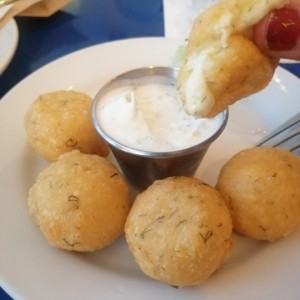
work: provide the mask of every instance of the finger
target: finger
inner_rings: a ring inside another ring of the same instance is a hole
[[[275,10],[270,14],[263,19],[259,24],[257,24],[254,30],[255,41],[257,45],[261,50],[269,55],[282,58],[287,58],[300,60],[300,19],[298,10],[291,7],[285,7],[280,9]]]

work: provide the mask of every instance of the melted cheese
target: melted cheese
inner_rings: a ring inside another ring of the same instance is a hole
[[[209,61],[208,55],[213,51],[222,51],[227,45],[228,37],[233,34],[238,34],[240,33],[246,35],[247,31],[251,30],[252,26],[259,22],[267,13],[276,8],[280,8],[290,1],[287,0],[224,0],[222,1],[228,5],[228,10],[222,12],[217,20],[212,24],[211,33],[212,37],[207,37],[207,39],[210,43],[201,45],[197,47],[197,51],[188,56],[187,61],[189,76],[185,84],[181,90],[183,91],[185,101],[184,105],[187,112],[192,115],[205,116],[212,108],[215,102],[214,96],[208,87],[205,74],[207,68],[213,67],[213,62]],[[213,5],[210,9],[214,9]]]

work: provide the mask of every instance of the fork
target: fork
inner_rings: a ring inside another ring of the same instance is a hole
[[[300,156],[300,113],[297,114],[285,122],[261,140],[257,145],[258,146],[279,147],[284,148],[292,152],[298,156]]]

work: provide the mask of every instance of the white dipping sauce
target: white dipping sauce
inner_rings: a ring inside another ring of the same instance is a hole
[[[185,113],[180,98],[179,93],[174,85],[162,83],[156,84],[145,81],[145,83],[141,82],[137,85],[131,84],[114,89],[105,94],[103,98],[98,103],[96,112],[97,120],[104,132],[114,140],[126,146],[141,150],[156,152],[162,152],[173,151],[187,148],[195,145],[205,140],[215,133],[220,126],[223,119],[222,114],[212,119],[202,118],[197,119]]]

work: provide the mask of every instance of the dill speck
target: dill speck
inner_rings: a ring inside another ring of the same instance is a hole
[[[65,243],[66,244],[70,247],[74,247],[77,243],[73,242],[75,243],[71,243],[65,238],[63,238],[63,240]]]
[[[161,216],[160,216],[153,222],[159,222],[165,218],[165,216],[163,215]]]
[[[213,236],[213,232],[212,230],[208,230],[204,236],[202,233],[199,233],[199,235],[200,235],[204,242],[205,245],[209,239]]]
[[[73,195],[71,195],[68,197],[68,201],[73,202],[74,204],[74,208],[78,209],[79,207],[79,203],[80,199],[77,197]]]
[[[145,238],[145,234],[148,232],[152,231],[151,225],[152,227],[155,223],[159,222],[157,223],[161,223],[162,221],[165,217],[166,216],[162,215],[160,216],[159,216],[152,222],[146,226],[139,236],[139,237],[143,239]]]
[[[73,148],[77,146],[78,142],[78,141],[72,138],[71,138],[67,140],[66,143],[67,148]]]
[[[208,96],[204,96],[201,100],[201,103],[204,103],[206,101],[207,97]]]
[[[258,226],[261,230],[265,232],[266,231],[269,229],[262,226],[263,225],[258,225]]]
[[[182,220],[176,224],[176,228],[177,227],[187,222],[187,220],[185,219],[183,220]]]
[[[169,218],[170,218],[175,215],[178,210],[178,206],[170,215]]]
[[[153,230],[147,226],[146,226],[140,235],[139,235],[141,239],[144,239],[145,238],[145,234],[150,231]]]

